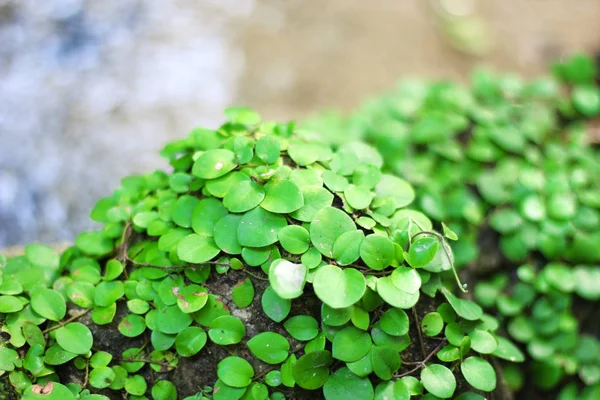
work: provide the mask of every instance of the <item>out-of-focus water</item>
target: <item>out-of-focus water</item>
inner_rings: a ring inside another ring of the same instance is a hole
[[[579,49],[592,50],[600,48],[600,2],[593,0],[508,0],[504,1],[444,0],[448,3],[479,4],[478,12],[495,44],[491,52],[481,57],[467,56],[450,47],[442,35],[429,2],[421,0],[101,0],[0,0],[0,247],[34,241],[54,242],[73,239],[77,232],[93,226],[86,216],[96,199],[113,191],[122,176],[166,166],[156,153],[165,142],[183,136],[196,125],[214,126],[220,123],[223,108],[236,102],[252,106],[271,119],[301,118],[324,108],[338,107],[350,111],[363,97],[391,86],[399,77],[416,75],[463,79],[474,64],[481,62],[502,69],[532,74],[541,72],[549,58]]]

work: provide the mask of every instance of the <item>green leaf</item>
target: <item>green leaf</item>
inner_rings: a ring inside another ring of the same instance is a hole
[[[338,237],[345,232],[355,230],[356,227],[350,216],[343,211],[332,207],[325,207],[316,213],[313,220],[310,225],[310,236],[313,244],[325,257],[333,258],[333,245]]]
[[[497,339],[498,345],[492,354],[498,357],[508,361],[515,362],[519,363],[524,361],[525,357],[519,348],[507,339],[503,337],[498,336]]]
[[[382,382],[376,387],[375,394],[375,400],[410,400],[411,394],[408,389],[404,380],[405,379],[392,382]]]
[[[422,282],[421,277],[417,271],[413,268],[405,267],[400,266],[393,271],[391,275],[391,281],[394,286],[399,289],[405,292],[412,294],[416,293],[421,288]]]
[[[22,400],[76,400],[75,395],[65,386],[59,383],[51,381],[47,381],[44,385],[36,384],[27,388],[23,394]]]
[[[279,181],[271,181],[265,185],[265,195],[264,200],[260,203],[260,207],[270,212],[278,214],[289,214],[301,208],[304,204],[304,199],[301,190],[292,182],[288,180],[283,180]]]
[[[313,286],[315,293],[324,303],[333,308],[343,308],[351,306],[360,300],[366,291],[366,282],[363,274],[357,270],[352,268],[346,268],[342,269],[332,265],[323,265],[317,271],[313,278]],[[333,286],[337,290],[330,290]]]
[[[410,326],[408,315],[401,309],[395,308],[391,308],[383,313],[380,319],[380,326],[383,331],[389,335],[396,336],[402,336],[407,334],[409,330],[409,324]]]
[[[238,227],[238,241],[242,246],[253,247],[264,247],[272,244],[278,241],[278,231],[288,225],[285,217],[275,214],[269,212],[260,207],[256,207],[244,215]]]
[[[140,375],[129,376],[126,380],[125,385],[125,391],[130,394],[136,396],[140,396],[144,395],[147,389],[147,384],[144,378]]]
[[[353,362],[357,361],[369,353],[372,347],[371,336],[366,332],[351,326],[339,330],[335,336],[332,345],[332,349],[333,357],[344,362]]]
[[[103,366],[92,369],[89,375],[89,381],[92,387],[99,389],[103,389],[109,387],[112,383],[116,377],[116,375],[112,368],[106,366]]]
[[[468,383],[476,389],[486,392],[492,392],[496,387],[496,374],[489,362],[479,357],[473,356],[468,358],[461,363],[461,370],[464,377]]]
[[[289,318],[283,325],[287,332],[295,339],[301,341],[308,341],[316,337],[319,332],[318,325],[316,319],[310,316],[306,315],[300,315]]]
[[[304,206],[290,214],[294,219],[304,222],[312,222],[315,216],[320,210],[331,206],[334,198],[333,194],[326,189],[319,187],[307,187],[302,190],[304,201]]]
[[[194,326],[190,326],[178,333],[175,340],[175,347],[178,355],[185,357],[190,357],[198,353],[205,345],[207,341],[207,335],[202,328]]]
[[[0,313],[14,313],[22,310],[24,306],[23,302],[17,297],[8,295],[9,296],[0,296]],[[40,299],[40,303],[46,299]],[[47,305],[39,307],[43,308],[47,307]],[[64,312],[66,313],[66,304]],[[60,294],[57,295],[60,296]],[[45,289],[48,290],[50,289]],[[62,300],[62,295],[61,298]],[[64,304],[64,299],[63,302]]]
[[[105,255],[109,253],[113,250],[113,240],[105,236],[102,232],[96,231],[94,232],[84,232],[78,235],[76,242],[76,246],[82,251],[87,254],[94,256],[101,256]]]
[[[138,315],[130,314],[123,318],[119,324],[118,329],[120,333],[127,337],[134,337],[138,336],[144,332],[146,328],[146,324],[144,318]]]
[[[308,231],[300,225],[288,225],[279,231],[278,234],[279,242],[284,249],[291,254],[302,254],[308,250],[310,243],[310,236]]]
[[[246,333],[245,325],[236,317],[225,315],[226,316],[221,316],[213,320],[210,324],[210,329],[208,333],[211,340],[217,344],[222,345],[236,344],[240,342]]]
[[[219,200],[212,198],[204,199],[199,201],[194,209],[192,216],[191,225],[195,233],[204,236],[213,236],[214,232],[214,228],[217,221],[224,216],[227,215],[227,210]],[[165,248],[163,251],[167,251]]]
[[[88,327],[78,322],[72,322],[60,328],[56,332],[56,340],[59,346],[60,346],[65,350],[72,353],[84,355],[88,353],[91,349],[93,344],[93,337],[91,332]]]
[[[175,386],[172,382],[165,380],[158,380],[154,385],[152,389],[152,398],[155,400],[177,400],[178,398],[177,391]]]
[[[225,175],[236,167],[235,155],[232,151],[223,149],[216,149],[212,150],[208,150],[199,156],[194,163],[192,170],[192,174],[197,177],[204,179],[214,179]]]
[[[471,321],[475,321],[481,318],[483,312],[480,306],[475,303],[468,300],[458,298],[445,288],[442,288],[442,292],[456,313],[461,317],[467,320]]]
[[[437,364],[432,364],[421,371],[421,380],[426,390],[436,396],[443,399],[452,397],[456,388],[456,381],[454,376],[450,370],[444,366]]]
[[[231,212],[240,213],[248,211],[258,206],[262,202],[265,197],[265,189],[257,183],[251,180],[245,180],[232,187],[227,193],[223,199],[223,205]]]
[[[219,379],[214,386],[213,393],[213,400],[237,400],[241,398],[246,390],[246,387],[240,388],[235,388],[227,385]]]
[[[471,341],[471,348],[476,351],[482,354],[489,354],[493,353],[496,349],[498,345],[496,338],[490,333],[486,331],[476,329],[468,333],[468,335]]]
[[[190,228],[192,225],[192,220],[193,214],[200,200],[195,197],[187,195],[183,195],[174,204],[171,212],[171,216],[174,223],[182,227],[186,228]]]
[[[177,305],[172,305],[170,306],[165,306],[159,310],[157,318],[157,327],[162,333],[169,334],[177,334],[192,324],[192,318],[190,314],[184,313]]]
[[[395,250],[392,241],[386,237],[378,234],[370,234],[363,239],[360,245],[360,254],[361,258],[368,267],[375,270],[382,270],[393,263],[395,258]]]
[[[351,230],[341,234],[335,241],[333,247],[333,257],[339,265],[349,265],[356,261],[360,256],[360,246],[365,236],[364,232],[361,230]]]
[[[218,248],[228,254],[232,254],[236,255],[242,253],[242,247],[239,243],[237,236],[238,229],[242,218],[242,215],[229,214],[218,220],[214,229],[214,241]]]
[[[265,290],[261,298],[261,302],[264,313],[271,319],[276,322],[280,322],[286,318],[289,313],[291,309],[291,301],[288,299],[284,299],[277,295],[274,289],[269,285]]]
[[[387,174],[383,174],[380,181],[375,188],[376,198],[385,198],[390,197],[394,199],[396,203],[396,207],[399,208],[405,207],[414,201],[415,194],[413,189],[409,183],[404,180],[392,175]]]
[[[254,287],[250,279],[246,278],[246,279],[238,283],[233,287],[232,292],[232,298],[234,302],[238,308],[245,308],[250,306],[254,298],[255,292]]]
[[[394,285],[391,277],[382,277],[377,280],[377,292],[385,302],[395,307],[406,309],[413,307],[418,301],[420,292],[418,290],[414,293],[405,292]]]
[[[328,351],[316,351],[306,354],[298,359],[292,368],[293,377],[295,381],[301,388],[309,390],[315,390],[323,386],[328,379],[330,371],[329,367],[333,361],[332,354]]]
[[[374,400],[374,392],[372,384],[368,378],[361,378],[354,374],[347,367],[342,367],[335,372],[327,381],[323,387],[323,394],[327,400],[345,400],[349,399]]]
[[[407,261],[414,267],[423,267],[430,263],[434,258],[438,250],[439,244],[438,238],[434,237],[420,237],[413,242],[409,249],[409,256]]]
[[[261,138],[256,142],[255,149],[256,156],[264,162],[268,164],[273,164],[279,159],[280,155],[281,145],[279,140],[275,137],[271,135],[268,135]]]
[[[371,360],[374,372],[380,379],[387,380],[392,379],[393,375],[400,368],[401,362],[399,353],[390,347],[382,346],[373,346],[371,350]]]
[[[372,193],[367,187],[352,185],[347,186],[344,192],[344,196],[348,204],[353,208],[357,210],[362,210],[367,208],[371,203],[373,197]]]
[[[249,176],[244,173],[236,171],[232,171],[221,177],[216,179],[207,181],[205,185],[207,192],[216,197],[220,198],[224,198],[230,190],[238,184],[242,182],[246,182],[250,181]]]
[[[278,259],[273,262],[269,270],[269,281],[273,289],[281,299],[291,299],[300,297],[302,295],[307,276],[308,270],[303,264],[295,264],[283,259]]]
[[[590,117],[596,116],[600,111],[600,90],[596,87],[592,85],[578,85],[573,88],[572,94],[573,104],[578,111],[585,116]]]
[[[177,253],[179,258],[184,261],[195,264],[200,264],[209,261],[219,254],[220,250],[216,245],[213,238],[199,235],[197,234],[189,234],[180,241],[177,246]]]
[[[55,250],[48,246],[40,244],[30,244],[25,247],[25,255],[27,259],[33,266],[38,267],[53,269],[57,269],[59,266],[59,256]]]
[[[271,332],[263,332],[250,339],[246,344],[254,356],[263,361],[269,364],[278,364],[283,362],[287,359],[290,348],[290,345],[286,338],[277,333]]]
[[[234,356],[230,356],[220,361],[217,367],[217,374],[220,380],[229,386],[240,388],[249,386],[254,375],[254,371],[249,362],[242,358]]]
[[[451,240],[458,240],[458,235],[452,230],[443,222],[442,223],[443,235],[447,238]]]
[[[524,198],[520,205],[520,211],[523,216],[529,220],[536,222],[543,220],[546,216],[546,208],[544,204],[540,198],[536,195],[531,195],[525,198]]]
[[[424,334],[431,337],[436,336],[443,330],[444,325],[443,320],[440,314],[436,312],[432,312],[425,315],[421,322],[422,324],[422,329]]]
[[[38,288],[33,291],[31,295],[31,305],[34,311],[43,317],[53,321],[58,321],[64,318],[66,314],[66,304],[65,300],[61,294],[54,290],[46,288]]]

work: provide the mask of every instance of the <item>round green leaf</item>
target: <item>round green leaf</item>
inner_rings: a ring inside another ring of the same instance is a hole
[[[44,385],[37,384],[29,386],[25,391],[22,398],[24,400],[75,400],[76,398],[69,388],[59,383],[51,381],[47,381]]]
[[[381,379],[386,380],[390,380],[399,368],[401,364],[400,354],[395,350],[389,347],[383,346],[373,346],[370,353],[374,373]]]
[[[265,195],[264,199],[260,204],[261,207],[270,212],[278,214],[288,214],[301,208],[304,204],[304,199],[301,190],[292,182],[288,180],[283,180],[279,181],[271,181],[265,185]]]
[[[249,362],[242,358],[234,356],[230,356],[220,361],[217,367],[217,375],[221,381],[229,386],[240,388],[249,386],[254,375],[254,371]]]
[[[375,193],[378,198],[383,198],[390,197],[395,200],[397,209],[409,205],[414,200],[415,194],[413,189],[409,183],[404,180],[392,175],[387,174],[383,174],[379,182],[375,188]]]
[[[237,234],[240,222],[242,218],[242,215],[229,214],[218,220],[214,229],[214,241],[218,248],[219,248],[224,252],[228,254],[241,254],[242,248],[238,241]]]
[[[136,396],[140,396],[144,395],[147,389],[147,384],[144,378],[140,375],[129,376],[126,380],[125,385],[125,391],[130,394]]]
[[[272,332],[263,332],[253,337],[247,342],[247,346],[254,355],[261,360],[269,364],[278,364],[283,362],[287,359],[290,348],[289,342],[280,334]]]
[[[375,391],[375,400],[410,400],[411,394],[405,382],[405,378],[413,378],[411,377],[406,377],[400,380],[393,382],[383,382],[378,385]]]
[[[395,336],[399,336],[406,335],[409,330],[409,319],[407,314],[401,309],[395,308],[391,308],[383,313],[380,319],[380,326],[383,331],[389,335]]]
[[[25,255],[27,259],[33,266],[38,267],[54,269],[58,269],[60,260],[58,253],[55,250],[48,246],[41,244],[35,244],[30,244],[25,247]]]
[[[248,211],[259,205],[265,197],[265,189],[257,183],[251,180],[244,180],[231,188],[227,193],[223,199],[223,205],[231,212],[240,213]]]
[[[395,258],[395,250],[392,241],[386,237],[378,234],[370,234],[363,239],[360,245],[360,254],[361,258],[369,268],[376,270],[381,270],[392,264]]]
[[[110,386],[116,377],[116,375],[112,368],[106,366],[102,366],[97,368],[92,369],[89,375],[89,381],[91,386],[95,388],[100,389],[106,388]]]
[[[524,361],[525,357],[519,348],[507,339],[503,337],[498,336],[497,339],[498,345],[492,354],[500,358],[513,362],[519,363]]]
[[[220,251],[219,247],[217,247],[212,237],[201,236],[197,234],[190,234],[182,239],[177,246],[177,253],[179,258],[183,261],[195,264],[200,264],[208,261],[215,257]]]
[[[339,331],[335,336],[332,345],[332,353],[334,358],[346,362],[353,362],[357,361],[369,353],[372,346],[371,336],[366,332],[352,326],[349,326]]]
[[[234,302],[238,308],[245,308],[250,306],[254,298],[255,293],[254,288],[252,282],[248,277],[246,279],[238,283],[233,287],[232,292],[232,298]]]
[[[302,254],[308,250],[310,242],[310,236],[308,231],[304,227],[297,225],[289,225],[278,231],[278,235],[279,241],[284,250],[292,254]]]
[[[304,222],[312,222],[317,212],[324,208],[331,206],[334,198],[333,194],[326,189],[321,187],[307,187],[302,190],[304,201],[304,206],[290,214],[295,219]]]
[[[53,321],[58,321],[64,318],[66,314],[66,304],[65,300],[61,294],[54,290],[46,288],[39,288],[32,291],[31,298],[31,305],[34,311],[43,317]]]
[[[210,329],[208,333],[211,340],[217,344],[222,345],[236,344],[240,342],[246,333],[245,325],[237,318],[232,316],[224,315],[213,320],[210,324]]]
[[[341,210],[331,207],[325,207],[316,213],[313,220],[310,225],[310,236],[313,244],[325,257],[333,258],[333,245],[338,237],[345,232],[355,230],[356,226],[348,214]]]
[[[486,331],[476,329],[468,333],[468,335],[471,341],[471,345],[472,349],[482,354],[491,354],[497,349],[498,343],[496,339],[493,335]]]
[[[56,331],[56,340],[59,346],[68,352],[85,355],[91,350],[93,343],[93,337],[91,331],[84,325],[78,322],[72,322],[60,328]]]
[[[227,215],[227,211],[223,205],[219,200],[213,198],[203,199],[198,202],[193,212],[191,222],[193,231],[202,236],[213,236],[214,232],[214,227],[217,221],[224,216]]]
[[[184,195],[175,202],[171,211],[171,217],[174,223],[182,227],[186,228],[190,228],[192,225],[192,220],[193,214],[200,200],[195,197],[187,195]]]
[[[456,313],[463,318],[470,321],[475,321],[481,318],[483,311],[479,305],[475,303],[465,299],[461,299],[455,296],[445,288],[443,288],[442,292]]]
[[[146,327],[145,319],[139,315],[131,314],[123,318],[117,327],[120,333],[127,337],[135,337],[141,334],[145,331]]]
[[[295,264],[283,259],[278,259],[273,262],[269,270],[269,281],[273,289],[281,299],[291,299],[299,297],[302,295],[307,276],[308,270],[303,264]]]
[[[176,305],[172,305],[170,306],[166,306],[159,310],[156,322],[157,322],[157,329],[166,334],[177,334],[189,326],[192,322],[192,318],[189,314],[185,313]]]
[[[266,163],[271,164],[275,163],[280,156],[281,145],[279,140],[275,137],[271,135],[268,135],[261,138],[256,142],[255,149],[256,156]]]
[[[409,254],[408,260],[411,266],[416,267],[421,267],[425,266],[431,262],[434,258],[438,250],[439,242],[438,238],[434,237],[419,237],[414,241],[410,247],[408,254]]]
[[[339,265],[349,265],[356,261],[360,256],[360,246],[365,236],[364,232],[361,230],[352,230],[342,233],[335,241],[333,247],[333,257]]]
[[[456,381],[454,375],[447,367],[437,364],[432,364],[421,371],[421,380],[426,390],[436,396],[443,399],[452,397],[456,388]]]
[[[244,394],[246,390],[246,387],[240,388],[235,388],[227,385],[219,379],[214,386],[213,393],[213,400],[237,400],[241,398]]]
[[[316,319],[310,316],[306,315],[299,315],[289,318],[283,325],[286,330],[291,336],[297,340],[304,341],[308,341],[316,337],[319,332],[318,325]]]
[[[235,154],[231,151],[223,149],[216,149],[212,150],[208,150],[199,156],[194,163],[192,170],[192,174],[197,177],[204,179],[215,179],[228,173],[236,167]]]
[[[343,308],[351,306],[360,300],[366,291],[366,282],[363,274],[357,270],[352,268],[348,268],[342,269],[332,265],[323,265],[317,271],[313,279],[313,287],[316,294],[324,303],[333,308]],[[330,290],[333,286],[336,290]]]
[[[185,357],[190,357],[198,353],[205,345],[207,341],[207,335],[201,327],[190,326],[178,333],[175,342],[175,347],[178,355]]]
[[[372,192],[368,188],[360,186],[353,185],[349,185],[344,192],[344,196],[348,204],[353,208],[357,210],[362,210],[366,208],[371,204],[372,198]]]
[[[461,370],[464,377],[468,383],[476,389],[487,392],[493,391],[496,387],[496,375],[494,369],[488,361],[476,356],[473,356],[468,358],[461,363]]]
[[[158,380],[154,385],[152,389],[152,398],[155,400],[178,400],[177,391],[175,385],[171,382],[166,380]]]
[[[24,308],[24,304],[19,298],[14,296],[7,295],[5,296],[0,296],[0,313],[12,313],[20,311]],[[66,313],[66,304],[64,313]],[[60,294],[56,293],[61,297]],[[64,299],[63,302],[64,304]]]
[[[393,271],[391,276],[391,280],[394,286],[403,291],[409,293],[416,293],[421,287],[421,277],[417,271],[413,268],[405,267],[400,266]]]
[[[278,241],[278,231],[288,225],[285,217],[275,214],[269,212],[258,206],[245,214],[239,224],[237,233],[238,241],[242,246],[253,247],[264,247],[272,244]]]
[[[430,337],[438,335],[443,329],[444,325],[442,317],[438,312],[432,312],[425,315],[421,322],[422,324],[422,330],[425,335]]]
[[[408,293],[398,288],[394,285],[391,277],[382,277],[377,280],[377,292],[383,300],[394,307],[405,309],[413,307],[418,301],[420,292],[418,290],[414,293]]]
[[[327,381],[323,387],[323,393],[326,400],[346,400],[350,399],[373,400],[374,398],[374,392],[372,384],[368,378],[361,378],[354,374],[346,367],[342,367],[335,372]]]
[[[264,292],[261,298],[261,302],[263,310],[267,316],[271,319],[276,322],[280,322],[287,317],[291,309],[291,301],[288,299],[284,299],[277,295],[274,289],[269,285]]]
[[[292,369],[293,378],[299,387],[309,390],[315,390],[323,386],[328,379],[330,371],[329,367],[333,361],[331,353],[328,351],[316,351],[314,352],[308,353],[297,360]]]
[[[546,208],[543,202],[538,196],[534,195],[530,195],[523,200],[520,205],[520,210],[522,215],[526,218],[532,221],[539,221],[543,220],[546,216]]]
[[[205,185],[207,192],[216,197],[220,198],[224,198],[229,191],[234,187],[241,182],[248,181],[250,180],[249,176],[241,172],[233,171],[221,177],[216,179],[207,181]]]

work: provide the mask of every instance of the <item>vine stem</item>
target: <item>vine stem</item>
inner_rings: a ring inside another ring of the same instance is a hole
[[[432,235],[436,237],[441,243],[445,254],[449,262],[455,278],[458,285],[460,289],[463,293],[469,292],[465,288],[461,281],[455,268],[454,263],[446,247],[447,243],[442,235],[436,232],[432,231],[421,231],[412,236],[411,241],[417,237],[421,235]]]
[[[46,334],[50,332],[65,326],[65,325],[69,323],[77,320],[82,317],[88,313],[93,309],[90,308],[86,310],[64,321],[60,321],[57,323],[59,324],[52,327],[48,328],[41,333]]]
[[[421,361],[416,363],[402,362],[408,365],[412,365],[416,364],[416,367],[408,371],[401,374],[394,374],[394,378],[398,379],[406,376],[411,375],[421,369],[426,367],[426,363],[446,344],[446,339],[442,340],[438,346]]]
[[[415,321],[418,337],[420,344],[420,346],[423,357],[426,357],[426,353],[424,345],[424,342],[421,329],[421,325],[415,307],[411,307],[412,311],[413,317]]]
[[[241,271],[242,271],[248,275],[256,279],[258,279],[264,281],[269,281],[269,279],[261,277],[252,273],[245,269],[241,269]]]

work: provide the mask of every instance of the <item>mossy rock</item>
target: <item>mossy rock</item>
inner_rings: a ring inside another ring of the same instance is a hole
[[[408,398],[430,392],[425,398],[450,398],[464,392],[463,398],[482,398],[475,392],[487,392],[487,398],[508,398],[492,366],[494,358],[520,360],[523,356],[516,346],[496,335],[498,323],[473,302],[454,295],[457,280],[450,240],[458,237],[446,226],[440,234],[432,229],[432,220],[411,208],[415,194],[411,184],[396,176],[380,172],[384,160],[372,147],[356,141],[334,149],[324,143],[303,140],[293,125],[264,122],[249,109],[228,109],[228,122],[216,130],[194,129],[187,138],[167,145],[161,153],[168,158],[173,171],[126,177],[112,196],[101,199],[91,212],[92,219],[103,224],[99,230],[81,233],[75,244],[60,255],[44,245],[28,245],[24,255],[1,260],[0,304],[4,343],[0,349],[0,368],[23,398],[99,399],[106,398],[203,399],[359,399]]]

